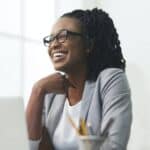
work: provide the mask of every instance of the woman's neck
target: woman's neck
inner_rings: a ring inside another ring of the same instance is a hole
[[[68,81],[69,81],[71,86],[68,87],[67,95],[70,105],[74,105],[81,100],[84,88],[84,85],[87,77],[87,73],[86,69],[82,69],[81,71],[79,70],[75,72],[68,74]]]

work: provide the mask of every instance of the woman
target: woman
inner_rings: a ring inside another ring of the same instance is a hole
[[[130,90],[125,73],[125,60],[122,54],[120,44],[117,33],[112,20],[107,13],[100,9],[96,8],[92,10],[77,10],[67,13],[60,17],[53,27],[50,35],[44,38],[44,43],[48,48],[48,52],[54,66],[55,70],[60,71],[65,73],[65,76],[58,72],[57,72],[46,77],[38,81],[33,87],[27,109],[26,113],[29,136],[32,150],[38,150],[40,143],[44,138],[43,129],[46,129],[50,138],[49,142],[51,142],[54,150],[77,150],[77,136],[75,131],[69,123],[67,117],[68,113],[78,127],[80,118],[84,119],[86,123],[91,125],[90,133],[96,135],[104,134],[109,123],[113,120],[113,121],[107,130],[107,137],[100,150],[125,150],[128,142],[132,117],[130,95]]]

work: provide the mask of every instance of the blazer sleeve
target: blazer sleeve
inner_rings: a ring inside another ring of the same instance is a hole
[[[128,141],[130,135],[130,131],[132,119],[131,95],[130,89],[128,83],[125,73],[122,70],[118,69],[109,69],[101,73],[100,77],[101,83],[101,88],[102,108],[102,116],[101,133],[103,133],[106,127],[111,120],[113,120],[113,121],[107,132],[108,132],[108,135],[106,139],[101,148],[101,150],[126,150]]]

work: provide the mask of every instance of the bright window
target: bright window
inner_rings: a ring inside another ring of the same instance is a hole
[[[41,77],[52,72],[53,70],[52,66],[50,62],[47,53],[47,49],[43,45],[42,38],[49,33],[53,22],[54,22],[54,0],[14,0],[12,1],[6,0],[4,1],[0,1],[0,42],[0,69],[1,67],[0,74],[1,74],[0,81],[0,96],[23,96],[26,104],[28,99],[33,83]]]

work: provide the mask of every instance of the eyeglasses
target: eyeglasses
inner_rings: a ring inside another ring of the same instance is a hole
[[[78,36],[84,37],[83,36],[83,34],[76,32],[74,32],[64,29],[62,30],[58,33],[55,35],[49,35],[43,38],[43,42],[46,47],[51,47],[52,42],[56,39],[58,41],[56,42],[63,43],[67,40],[69,35]]]

